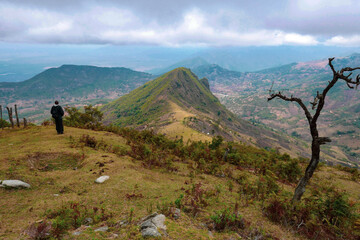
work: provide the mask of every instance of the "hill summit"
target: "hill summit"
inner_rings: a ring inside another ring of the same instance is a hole
[[[206,78],[200,79],[189,69],[181,67],[173,70],[153,80],[101,108],[104,113],[104,124],[112,124],[123,127],[128,126],[140,129],[152,129],[158,132],[163,133],[171,137],[183,136],[184,139],[211,140],[211,137],[219,135],[228,140],[238,140],[259,146],[264,147],[280,148],[289,153],[294,152],[305,152],[290,141],[268,130],[255,126],[248,122],[237,118],[234,114],[227,110],[211,92]]]
[[[219,115],[227,110],[220,104],[218,99],[212,94],[209,88],[209,84],[206,78],[199,80],[197,76],[188,69],[181,67],[173,70],[165,74],[154,80],[149,82],[126,95],[121,97],[115,101],[104,106],[101,110],[105,112],[105,123],[113,123],[120,126],[130,125],[137,126],[144,124],[148,124],[153,121],[157,121],[159,117],[171,111],[174,106],[190,112],[197,112],[207,114],[220,111]]]

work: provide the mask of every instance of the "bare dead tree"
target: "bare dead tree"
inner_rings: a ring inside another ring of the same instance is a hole
[[[6,106],[7,112],[8,110],[9,120],[12,126],[13,129],[14,127],[14,125],[12,113],[12,109],[10,106],[10,110],[8,106],[7,108]]]
[[[17,123],[17,127],[20,127],[19,117],[18,116],[17,106],[15,103],[15,114]]]
[[[311,159],[305,171],[304,176],[300,180],[295,190],[292,201],[300,201],[301,198],[309,181],[318,165],[320,158],[320,146],[327,143],[327,142],[331,142],[331,139],[327,137],[319,137],[317,126],[317,121],[324,106],[326,96],[329,90],[336,84],[339,79],[344,80],[349,88],[353,89],[353,88],[357,89],[358,85],[360,85],[360,73],[354,80],[350,77],[354,71],[360,69],[360,67],[353,68],[347,67],[343,68],[339,71],[335,71],[332,61],[335,59],[333,58],[329,58],[329,65],[332,71],[333,75],[332,79],[321,93],[317,92],[313,102],[309,102],[315,112],[313,116],[300,98],[293,97],[293,95],[289,96],[291,97],[286,96],[280,92],[275,93],[272,89],[269,93],[270,97],[268,98],[268,102],[269,101],[275,98],[279,98],[285,101],[294,102],[298,104],[303,110],[308,121],[312,138],[311,153]]]

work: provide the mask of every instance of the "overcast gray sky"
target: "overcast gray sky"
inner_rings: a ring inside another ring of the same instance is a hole
[[[267,46],[290,45],[323,45],[346,46],[360,46],[360,0],[224,0],[220,1],[198,0],[183,0],[179,1],[165,0],[57,0],[0,0],[0,41],[11,43],[44,43],[142,45],[181,46]]]

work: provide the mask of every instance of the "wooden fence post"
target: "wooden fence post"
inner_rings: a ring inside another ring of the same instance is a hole
[[[24,128],[28,127],[27,126],[27,122],[26,118],[23,118]]]
[[[17,123],[17,127],[20,127],[20,124],[18,116],[17,106],[15,103],[15,114]]]
[[[1,125],[3,131],[4,125],[2,113],[2,107],[0,104],[0,111]]]
[[[10,110],[8,106],[7,108],[6,106],[7,112],[8,110],[9,120],[12,126],[12,128],[14,128],[14,124],[12,114],[12,109],[10,106]]]

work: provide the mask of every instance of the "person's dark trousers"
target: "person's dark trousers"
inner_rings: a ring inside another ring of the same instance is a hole
[[[58,117],[56,118],[55,119],[56,129],[58,134],[63,134],[63,124],[62,117]]]

